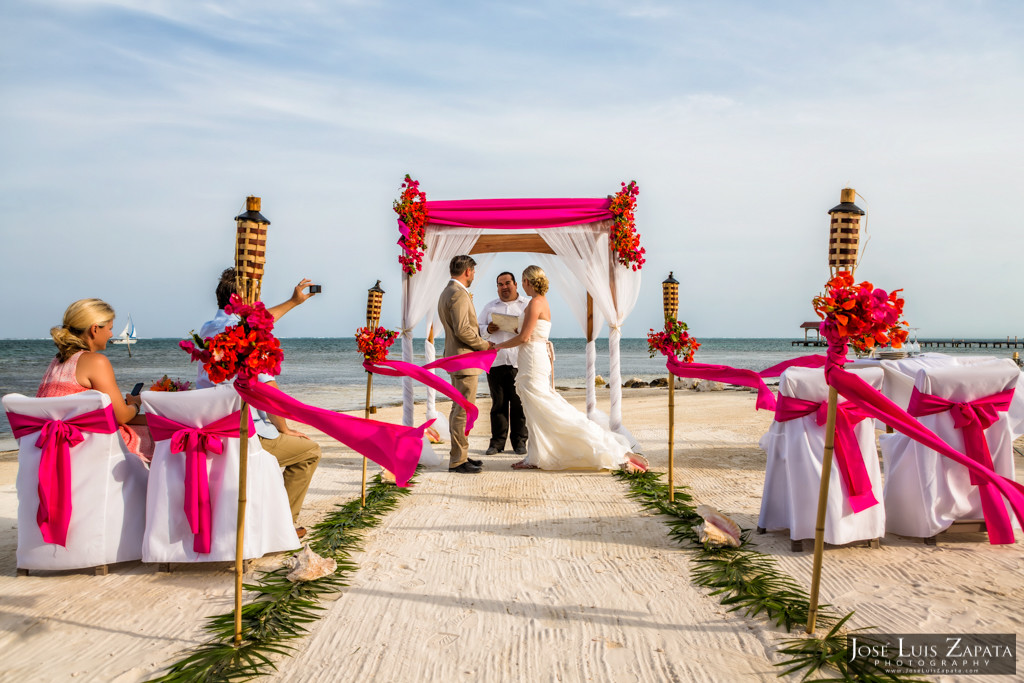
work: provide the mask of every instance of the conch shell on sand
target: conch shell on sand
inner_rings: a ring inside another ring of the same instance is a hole
[[[697,526],[696,530],[702,543],[708,543],[719,546],[739,547],[741,543],[741,530],[735,522],[711,506],[705,505],[699,505],[695,511],[704,519],[704,523]]]
[[[337,568],[337,562],[333,559],[323,558],[311,550],[307,542],[301,550],[288,560],[292,570],[287,576],[288,580],[294,582],[315,580],[334,573]]]

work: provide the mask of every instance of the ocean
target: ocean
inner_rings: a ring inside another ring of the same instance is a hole
[[[365,401],[366,376],[353,338],[284,338],[281,342],[285,358],[279,378],[280,387],[300,400],[329,410],[349,411],[361,409]],[[178,339],[143,339],[132,346],[131,358],[125,346],[109,345],[105,353],[112,363],[121,391],[128,392],[140,381],[147,387],[166,374],[173,379],[195,380],[196,368],[178,347]],[[792,338],[703,338],[695,361],[760,370],[790,358],[813,353],[823,353],[825,349],[791,345]],[[0,395],[19,393],[32,396],[56,350],[51,340],[0,340]],[[585,340],[581,338],[557,338],[552,340],[556,352],[555,379],[557,387],[583,388],[585,377]],[[662,358],[650,358],[645,337],[622,339],[620,347],[622,381],[635,377],[647,381],[667,374]],[[401,400],[401,379],[373,376],[373,402],[377,405],[399,404]],[[608,379],[607,338],[597,339],[597,373]],[[1008,356],[1006,349],[939,349],[944,353],[955,354]],[[0,439],[9,439],[12,435],[5,415],[0,415]],[[423,363],[423,340],[416,340],[416,362]],[[400,358],[400,346],[392,346],[391,358]],[[417,387],[417,400],[425,398],[425,390]],[[486,393],[486,382],[480,382],[481,392]],[[443,340],[439,340],[437,349],[443,349]]]

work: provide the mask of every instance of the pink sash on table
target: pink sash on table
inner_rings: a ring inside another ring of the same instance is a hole
[[[154,440],[170,440],[170,452],[185,454],[184,513],[194,536],[193,550],[198,553],[209,553],[211,548],[212,526],[212,503],[209,491],[209,483],[206,461],[209,454],[221,455],[223,451],[222,438],[240,438],[240,410],[205,426],[197,427],[179,423],[164,417],[148,413],[146,419]],[[255,429],[250,415],[249,422],[249,435],[255,434]]]
[[[847,402],[837,405],[835,441],[835,460],[846,489],[851,508],[856,513],[879,504],[873,493],[871,483],[854,429],[856,425],[869,416],[851,403]],[[775,412],[775,421],[784,422],[814,414],[818,426],[824,426],[827,421],[827,410],[828,402],[819,402],[779,395]]]
[[[37,522],[44,541],[66,547],[68,528],[72,510],[70,449],[85,440],[83,432],[109,434],[117,432],[118,426],[111,406],[96,410],[63,420],[56,420],[8,412],[7,416],[16,439],[40,431],[36,445],[41,451],[38,475],[38,487],[39,505],[37,513]]]

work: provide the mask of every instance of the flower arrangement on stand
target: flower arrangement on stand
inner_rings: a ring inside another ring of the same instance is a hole
[[[398,242],[404,252],[398,258],[404,272],[410,276],[421,270],[423,255],[425,251],[425,227],[428,221],[425,193],[419,190],[419,182],[413,179],[406,173],[399,198],[393,202],[393,209],[398,216],[400,230],[402,234]]]
[[[365,361],[376,362],[386,360],[390,348],[398,336],[398,332],[381,327],[362,327],[357,329],[355,336],[359,352],[363,354]]]
[[[611,247],[614,251],[618,261],[622,266],[630,267],[635,271],[640,270],[645,262],[644,255],[645,249],[640,246],[640,236],[635,227],[635,218],[634,213],[639,189],[636,181],[631,181],[628,185],[623,181],[622,189],[611,198],[610,210],[613,215],[613,224],[610,234]]]
[[[191,381],[176,379],[172,381],[166,373],[162,378],[153,383],[147,391],[168,392],[189,391],[192,387]]]
[[[813,299],[814,310],[822,320],[820,332],[832,344],[847,343],[859,352],[866,353],[876,346],[890,346],[899,349],[908,337],[907,323],[903,318],[904,299],[898,295],[903,290],[899,289],[887,292],[866,281],[855,285],[852,273],[840,270],[826,285],[825,293]]]
[[[679,358],[688,363],[693,362],[694,354],[701,345],[688,332],[688,327],[685,322],[677,320],[673,317],[666,317],[664,329],[660,331],[656,331],[651,327],[648,337],[648,350],[652,358],[658,353],[668,356]]]
[[[179,347],[190,354],[193,361],[200,361],[213,383],[218,384],[237,376],[244,379],[256,377],[260,373],[279,375],[283,354],[278,340],[273,334],[274,318],[266,309],[263,303],[258,301],[253,304],[245,304],[237,294],[232,294],[229,303],[224,309],[226,314],[239,316],[239,324],[230,326],[215,336],[202,339],[193,333],[192,340],[179,341]]]

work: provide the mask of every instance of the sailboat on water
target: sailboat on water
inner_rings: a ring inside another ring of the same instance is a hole
[[[127,345],[129,356],[131,356],[131,345],[138,341],[137,333],[131,315],[129,314],[127,323],[121,334],[110,340],[114,344],[120,344]]]

